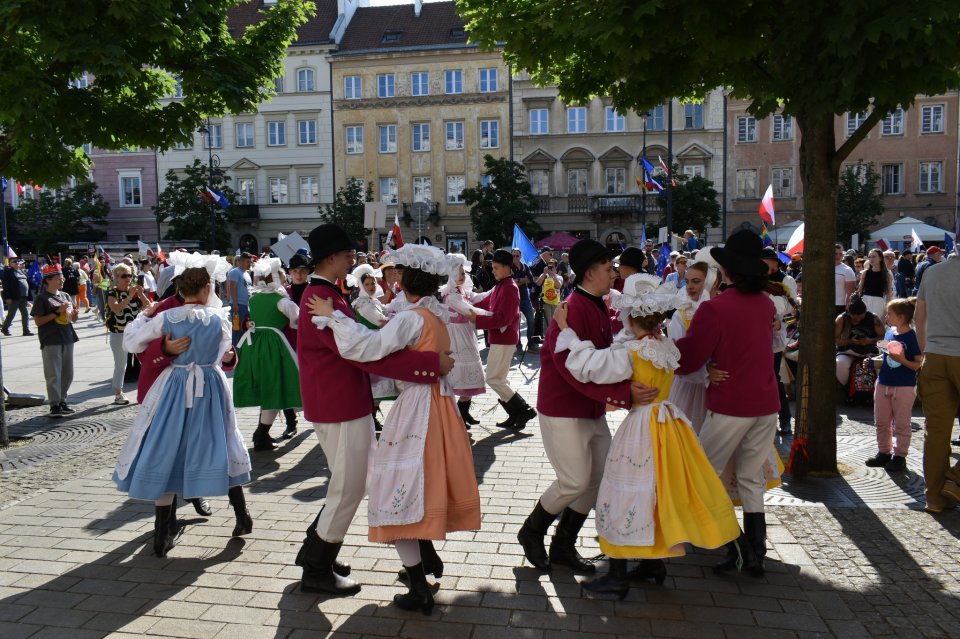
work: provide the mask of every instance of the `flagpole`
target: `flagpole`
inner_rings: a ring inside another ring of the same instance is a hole
[[[643,119],[642,146],[641,159],[640,163],[642,179],[643,184],[641,188],[641,206],[642,224],[645,236],[646,216],[647,172],[642,160],[645,156],[646,146],[646,123],[649,116],[649,110]]]
[[[665,187],[667,190],[667,210],[666,215],[667,241],[672,250],[672,233],[673,211],[673,155],[672,151],[673,135],[673,98],[670,98],[668,112],[668,140],[667,183]]]
[[[5,187],[6,181],[0,178],[0,223],[2,235],[3,253],[3,265],[7,265],[9,257],[9,249],[7,229],[7,220],[6,213],[7,209],[5,199],[6,185]]]

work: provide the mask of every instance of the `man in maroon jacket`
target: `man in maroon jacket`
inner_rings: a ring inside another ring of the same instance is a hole
[[[448,353],[439,354],[406,350],[395,353],[378,362],[359,363],[341,358],[331,329],[318,329],[312,322],[307,303],[315,297],[333,300],[334,309],[354,318],[350,304],[342,296],[338,282],[344,280],[354,260],[355,246],[344,229],[334,224],[324,224],[313,229],[308,237],[314,271],[309,283],[302,295],[297,350],[305,418],[312,422],[331,473],[324,505],[309,529],[295,563],[303,568],[300,590],[345,595],[359,593],[360,583],[347,577],[351,568],[336,561],[346,532],[366,491],[367,459],[374,438],[373,403],[369,373],[410,382],[421,382],[425,376],[445,375],[453,368],[453,360]]]
[[[633,403],[650,403],[659,391],[626,381],[614,384],[581,383],[565,367],[569,351],[555,352],[559,329],[555,323],[548,328],[544,346],[541,351],[541,369],[537,405],[545,451],[558,477],[541,497],[517,536],[526,557],[538,570],[549,571],[552,564],[566,565],[579,573],[593,573],[596,567],[581,557],[576,548],[579,532],[596,500],[611,439],[605,415],[607,405],[629,409]],[[567,300],[568,322],[581,340],[589,340],[599,349],[608,348],[613,342],[612,322],[602,296],[608,294],[616,277],[611,260],[618,253],[593,240],[581,240],[570,249],[569,256],[576,277],[574,290]],[[547,556],[543,541],[549,527],[559,514],[560,519]]]
[[[488,316],[471,315],[470,319],[475,322],[477,328],[488,331],[489,347],[486,365],[486,383],[498,394],[500,404],[508,414],[508,419],[496,425],[502,428],[521,429],[536,416],[536,411],[526,403],[523,397],[509,386],[507,377],[519,336],[520,318],[520,291],[512,276],[513,257],[510,251],[499,249],[494,253],[492,268],[496,283],[492,293],[476,306],[492,313]]]

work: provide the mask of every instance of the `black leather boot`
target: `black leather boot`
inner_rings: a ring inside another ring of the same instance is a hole
[[[228,496],[230,503],[234,510],[236,518],[236,523],[231,536],[236,537],[247,534],[252,532],[253,521],[246,506],[245,497],[241,486],[234,486],[229,489]]]
[[[610,558],[610,571],[606,575],[582,584],[582,588],[595,594],[615,594],[619,600],[624,599],[630,590],[630,581],[627,574],[627,559],[622,559]]]
[[[198,515],[210,517],[212,514],[212,508],[209,502],[206,498],[201,497],[199,498],[193,498],[188,500],[193,506]]]
[[[764,576],[764,559],[767,553],[766,546],[766,528],[765,515],[762,511],[757,513],[744,513],[744,522],[745,534],[753,553],[753,561],[744,565],[744,569],[748,571],[750,575],[759,578]]]
[[[295,560],[296,566],[304,567],[304,557],[310,548],[317,547],[322,541],[316,530],[320,515],[318,515],[307,530],[305,539],[299,551]],[[351,565],[335,560],[333,567],[334,572],[343,577],[349,576],[351,572]]]
[[[306,542],[302,559],[303,572],[301,582],[301,591],[309,593],[321,592],[338,595],[351,595],[360,592],[361,588],[359,582],[337,574],[333,567],[343,543],[332,543],[324,541],[317,536],[308,546]]]
[[[514,409],[512,403],[512,397],[510,402],[505,402],[499,399],[498,402],[502,408],[507,412],[508,416],[506,420],[495,425],[499,428],[506,428],[511,429],[515,428],[515,420]]]
[[[285,418],[286,428],[280,437],[283,439],[290,439],[296,435],[298,422],[296,410],[292,408],[287,408],[282,411]]]
[[[657,585],[662,585],[667,575],[665,563],[660,559],[643,559],[631,570],[627,574],[628,579],[632,581],[637,581],[654,580]]]
[[[273,440],[269,434],[269,430],[273,424],[268,424],[260,423],[253,435],[252,439],[254,447],[254,451],[262,452],[275,450],[277,447]]]
[[[544,546],[544,538],[552,522],[556,519],[558,515],[550,513],[544,509],[538,499],[538,501],[534,509],[525,521],[517,536],[519,542],[523,548],[526,559],[536,568],[545,572],[551,570],[551,563]]]
[[[174,547],[175,543],[175,538],[171,531],[171,514],[175,513],[173,505],[166,505],[164,506],[155,506],[155,524],[153,545],[155,556],[162,558],[166,557],[168,551]]]
[[[469,411],[471,403],[470,401],[458,401],[457,406],[460,414],[465,424],[466,429],[469,430],[472,425],[479,424],[479,421],[472,417]]]
[[[170,548],[175,547],[184,529],[180,525],[177,516],[178,497],[175,495],[172,503],[170,507],[171,509],[168,519],[169,543]]]
[[[410,581],[408,593],[395,595],[393,601],[398,607],[404,610],[419,610],[425,615],[431,615],[434,603],[433,596],[426,579],[423,563],[422,562],[414,566],[404,566]]]
[[[726,544],[727,554],[723,560],[712,567],[713,571],[719,573],[734,570],[745,570],[756,564],[756,560],[750,542],[744,533],[740,533],[742,534],[735,540]]]
[[[418,544],[420,552],[422,565],[425,573],[433,576],[438,579],[442,577],[444,569],[444,564],[435,549],[432,540],[418,540]],[[398,579],[403,582],[408,584],[409,576],[403,567],[398,573]]]
[[[549,558],[552,565],[564,565],[570,567],[576,574],[593,574],[596,570],[594,563],[584,559],[577,550],[577,545],[579,532],[589,515],[579,513],[569,508],[565,508],[561,514],[550,548]]]
[[[512,423],[503,427],[510,428],[514,430],[522,430],[528,422],[537,416],[536,410],[529,406],[522,396],[516,393],[505,403],[503,403],[505,409],[511,417]]]

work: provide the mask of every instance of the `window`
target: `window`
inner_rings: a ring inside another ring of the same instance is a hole
[[[384,43],[395,43],[400,41],[403,31],[401,30],[388,30],[384,32],[381,42]]]
[[[480,120],[480,149],[492,149],[499,148],[499,120]]]
[[[416,96],[424,96],[429,95],[429,73],[425,72],[416,72],[411,74],[411,95]]]
[[[181,82],[181,78],[178,74],[178,76],[174,76],[175,83],[172,98],[180,98],[184,97],[183,89]]]
[[[567,193],[570,195],[585,195],[587,192],[587,181],[588,173],[587,169],[581,169],[567,169]]]
[[[430,176],[413,177],[413,203],[430,203],[432,200],[432,180]]]
[[[222,148],[222,124],[211,124],[207,126],[207,134],[203,135],[203,142],[204,148]]]
[[[363,128],[362,124],[357,126],[346,126],[346,154],[363,154]]]
[[[395,177],[381,177],[379,181],[380,189],[380,197],[381,201],[391,205],[396,205],[398,202],[398,179]]]
[[[925,134],[930,133],[944,133],[944,105],[928,105],[921,108],[921,132]]]
[[[938,193],[942,191],[942,184],[941,180],[942,170],[942,162],[920,162],[920,174],[919,193]]]
[[[881,189],[883,194],[903,194],[903,164],[884,164],[881,168]]]
[[[549,195],[549,170],[538,169],[528,170],[528,178],[531,188],[532,194],[536,196],[544,196]]]
[[[705,177],[705,169],[704,165],[700,164],[694,165],[684,165],[682,169],[684,174],[691,177]]]
[[[902,135],[904,134],[903,122],[904,118],[904,113],[903,109],[899,107],[892,111],[883,119],[881,129],[881,135],[885,136]]]
[[[317,143],[317,139],[316,120],[302,120],[298,122],[298,143],[301,145],[313,145]]]
[[[314,177],[299,177],[300,191],[300,203],[318,203],[318,180]]]
[[[703,103],[687,103],[683,105],[684,107],[684,129],[704,129],[703,114]]]
[[[772,139],[775,141],[784,141],[793,139],[793,121],[792,116],[774,115],[772,123]]]
[[[652,109],[647,113],[645,126],[647,130],[656,131],[661,131],[666,129],[665,120],[665,105],[658,105]]]
[[[757,198],[757,171],[754,169],[737,170],[737,198]]]
[[[583,133],[587,131],[586,123],[587,111],[586,107],[567,107],[567,133]]]
[[[138,207],[142,206],[141,178],[139,172],[132,174],[120,173],[120,199],[121,207]]]
[[[92,153],[93,150],[92,143],[86,143],[81,147],[85,154],[89,157]]]
[[[496,92],[498,89],[497,74],[497,69],[495,68],[479,69],[479,92],[483,93]]]
[[[311,92],[315,90],[315,75],[313,69],[300,69],[297,71],[298,87],[298,92]]]
[[[253,123],[237,123],[235,127],[236,131],[236,148],[254,147],[254,128]]]
[[[395,153],[397,150],[397,125],[378,125],[379,137],[379,144],[378,148],[380,153]]]
[[[605,192],[608,194],[623,194],[625,191],[625,180],[626,172],[625,168],[604,168],[605,184]]]
[[[463,70],[444,70],[445,92],[447,94],[458,94],[463,93]]]
[[[431,132],[429,123],[414,123],[412,126],[412,150],[416,152],[426,152],[431,150]]]
[[[89,86],[89,82],[86,74],[82,74],[77,78],[69,81],[68,84],[69,87],[77,89],[84,89]],[[177,97],[182,97],[180,96],[174,96]]]
[[[445,146],[446,150],[462,150],[464,147],[464,124],[461,120],[454,122],[447,122],[445,126],[446,130],[445,135]]]
[[[774,196],[788,198],[794,196],[793,183],[793,168],[774,168],[771,172],[771,180]]]
[[[361,99],[362,95],[362,81],[361,76],[358,75],[344,76],[344,95],[345,99]]]
[[[284,204],[288,203],[288,182],[287,178],[269,178],[270,194],[270,204]]]
[[[378,98],[384,98],[395,97],[395,75],[391,73],[392,74],[381,74],[377,76]]]
[[[461,175],[456,175],[454,176],[447,176],[447,202],[452,204],[463,203],[463,192],[465,189],[465,176]]]
[[[625,119],[623,115],[618,113],[611,105],[605,108],[605,130],[608,132],[621,132],[625,130]]]
[[[529,111],[530,125],[530,134],[532,135],[549,134],[549,111],[545,108],[540,108],[538,109],[532,109]]]
[[[173,148],[176,150],[192,150],[192,143],[188,142],[180,141],[176,141]],[[204,135],[204,146],[206,149],[206,138]]]
[[[255,192],[256,191],[254,178],[239,178],[237,181],[237,193],[240,204],[252,205],[257,204]]]
[[[865,111],[860,113],[853,113],[851,112],[847,114],[847,137],[851,137],[854,133],[866,119],[868,115]]]
[[[276,94],[280,94],[284,93],[284,76],[280,76],[274,79],[274,87]]]
[[[285,122],[267,122],[268,140],[268,146],[281,146],[286,144],[285,139]]]
[[[750,143],[758,141],[757,130],[757,124],[756,119],[752,116],[742,116],[737,118],[737,143]]]
[[[493,180],[492,176],[488,174],[483,174],[485,175],[481,175],[480,182],[481,187],[491,187],[493,184]]]

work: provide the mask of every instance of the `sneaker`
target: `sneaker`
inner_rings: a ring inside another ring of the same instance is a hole
[[[878,453],[876,456],[865,461],[865,465],[869,467],[884,467],[891,461],[893,456],[890,454],[882,453]]]
[[[49,417],[54,418],[62,418],[63,414],[61,406],[58,404],[50,407]]]
[[[68,406],[65,402],[60,402],[59,406],[61,413],[65,415],[72,414],[76,413],[76,410]]]
[[[905,471],[907,469],[906,462],[906,458],[894,455],[888,463],[884,467],[886,471],[891,472]]]
[[[123,393],[119,393],[121,394],[116,395],[115,399],[113,403],[115,405],[125,406],[130,404],[130,402]]]
[[[960,502],[960,485],[951,480],[946,480],[940,494],[944,497],[947,498],[953,502]]]

